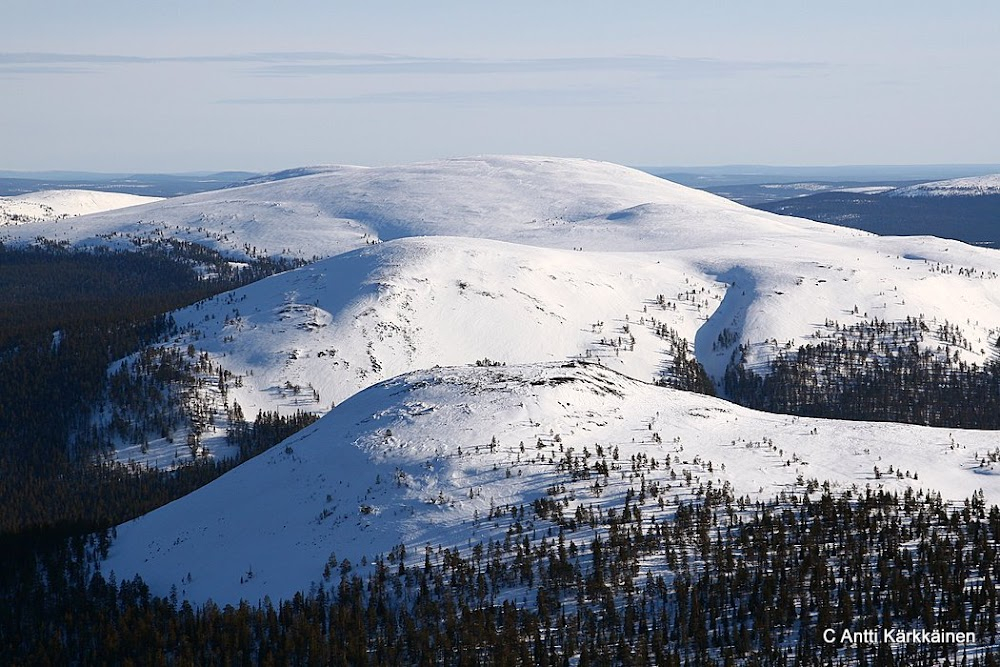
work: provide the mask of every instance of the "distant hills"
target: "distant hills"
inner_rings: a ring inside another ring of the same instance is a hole
[[[2,241],[13,248],[45,238],[72,248],[138,249],[169,242],[211,251],[238,268],[273,257],[310,263],[171,313],[174,332],[138,356],[114,362],[110,372],[130,368],[126,396],[151,399],[96,405],[92,429],[121,425],[110,458],[169,468],[233,451],[229,436],[257,414],[309,412],[318,422],[192,494],[120,527],[104,570],[126,581],[138,572],[158,594],[224,601],[290,595],[349,567],[363,569],[400,545],[422,559],[425,547],[468,550],[506,539],[498,514],[519,522],[523,507],[551,517],[550,497],[581,527],[596,509],[619,512],[644,499],[643,532],[674,511],[651,506],[654,484],[668,508],[717,488],[758,501],[784,491],[812,494],[826,481],[835,490],[935,491],[955,500],[980,487],[990,503],[1000,500],[993,435],[962,428],[975,423],[932,413],[947,429],[928,427],[922,411],[908,423],[809,419],[810,403],[842,390],[862,404],[887,400],[869,393],[857,372],[879,374],[887,388],[924,375],[990,382],[1000,324],[1000,254],[954,241],[929,237],[888,237],[752,208],[627,167],[591,160],[514,156],[483,156],[387,167],[334,166],[291,170],[244,184],[75,218],[70,222],[35,221],[2,229]],[[727,402],[737,373],[748,393],[776,370],[795,376],[763,413]],[[993,196],[895,197],[866,189],[862,192],[824,192],[792,202],[835,196],[900,207],[992,201]],[[178,417],[162,429],[142,429],[133,412]],[[185,400],[171,405],[164,379],[188,376],[192,385],[173,389]],[[532,550],[553,536],[515,528]],[[800,415],[776,414],[792,404]]]
[[[988,175],[968,177],[925,183],[897,189],[887,192],[888,196],[899,197],[914,197],[918,196],[933,197],[968,197],[1000,195],[1000,172]]]
[[[0,196],[13,196],[47,190],[62,190],[73,189],[161,197],[170,197],[218,189],[242,182],[260,175],[254,172],[235,171],[212,173],[168,174],[112,174],[56,171],[48,172],[30,172],[0,171]]]
[[[786,215],[798,216],[884,235],[928,235],[954,239],[981,246],[1000,247],[1000,174],[989,175],[913,184],[902,187],[827,191],[775,201],[754,204],[756,208]]]

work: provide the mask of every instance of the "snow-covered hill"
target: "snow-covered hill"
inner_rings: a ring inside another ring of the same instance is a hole
[[[343,166],[333,165],[313,165],[315,166],[299,167],[273,172],[251,177],[239,183],[235,184],[230,187],[239,187],[288,179],[324,173],[335,172],[341,170]]]
[[[763,370],[769,358],[817,340],[833,340],[861,322],[922,322],[918,347],[930,355],[980,364],[991,358],[1000,329],[1000,254],[930,237],[891,238],[758,211],[615,165],[581,160],[489,157],[373,169],[348,167],[83,218],[71,227],[34,225],[30,233],[87,245],[166,236],[195,241],[236,256],[271,254],[326,258],[174,313],[182,334],[169,342],[233,381],[203,382],[219,416],[237,401],[249,419],[259,410],[327,414],[318,423],[192,495],[122,527],[107,565],[122,578],[137,572],[159,592],[228,601],[287,596],[321,578],[325,566],[345,558],[356,564],[403,543],[412,551],[428,544],[464,548],[488,538],[504,539],[503,524],[483,520],[498,507],[532,502],[557,483],[568,503],[619,506],[639,476],[626,462],[644,460],[642,475],[668,489],[667,504],[711,481],[760,498],[808,484],[933,488],[956,500],[982,486],[989,502],[1000,502],[1000,489],[985,458],[1000,454],[990,433],[880,424],[823,421],[757,413],[714,399],[647,384],[670,373],[679,350],[695,356],[717,383],[733,357],[745,356],[749,367]],[[118,457],[170,464],[162,443],[154,442],[146,453],[124,447]],[[613,468],[601,481],[573,473],[599,459]],[[211,417],[217,439],[224,431],[224,420]],[[644,457],[666,460],[672,465],[652,468]]]
[[[236,256],[279,255],[303,258],[328,257],[378,241],[415,236],[459,236],[500,240],[545,247],[592,250],[660,250],[711,246],[719,242],[770,235],[847,237],[859,233],[753,210],[720,197],[665,181],[640,171],[608,163],[576,159],[513,157],[482,157],[381,168],[330,167],[322,173],[213,192],[175,198],[140,209],[95,215],[72,226],[41,225],[5,236],[10,240],[30,241],[38,236],[83,245],[116,243],[131,248],[130,239],[174,238],[199,243]]]
[[[929,182],[888,191],[885,196],[896,197],[916,197],[929,196],[933,197],[948,196],[967,196],[1000,195],[1000,174],[992,174],[992,175],[969,177]]]
[[[712,398],[639,383],[595,364],[552,363],[494,368],[437,368],[405,375],[372,387],[349,399],[316,424],[192,494],[120,528],[103,571],[114,570],[120,581],[138,572],[154,591],[165,595],[174,585],[180,596],[223,603],[285,597],[322,579],[325,565],[347,559],[356,566],[403,544],[418,559],[425,546],[468,550],[477,543],[504,539],[509,521],[488,518],[553,494],[568,499],[562,514],[572,517],[578,508],[622,508],[630,488],[657,489],[663,504],[648,501],[643,513],[645,522],[669,518],[678,498],[691,498],[699,485],[731,485],[737,495],[765,498],[829,481],[835,489],[872,487],[901,492],[908,487],[940,490],[946,498],[964,498],[972,489],[983,488],[988,503],[1000,502],[1000,476],[978,461],[997,448],[993,433],[801,418],[755,412]]]
[[[532,158],[482,158],[376,170],[353,167],[229,191],[176,199],[133,211],[83,218],[89,227],[136,214],[193,215],[202,206],[233,211],[231,246],[271,238],[302,254],[334,254],[345,248],[357,248],[203,303],[174,315],[186,333],[174,343],[185,349],[190,343],[240,380],[228,393],[250,419],[260,410],[327,412],[330,406],[383,379],[433,365],[467,364],[484,358],[512,364],[589,357],[647,383],[670,370],[681,338],[717,384],[741,343],[751,368],[761,369],[773,355],[833,334],[838,327],[874,320],[897,322],[921,316],[932,330],[946,322],[960,329],[965,340],[956,346],[929,331],[921,345],[980,365],[992,356],[1000,322],[1000,260],[994,252],[928,237],[888,238],[758,211],[625,168],[587,161]],[[143,453],[138,443],[120,450],[119,458],[173,463],[175,448],[165,438]],[[279,193],[285,203],[260,206],[259,196]],[[212,447],[219,454],[225,427],[219,423]],[[365,241],[386,237],[392,229],[400,238],[372,245]],[[521,244],[469,237],[474,235],[518,239]],[[65,233],[82,233],[83,223]]]
[[[0,197],[0,226],[42,222],[120,209],[160,201],[161,198],[118,193],[84,190],[46,190],[9,197]]]
[[[1000,322],[1000,263],[989,252],[933,239],[881,239],[865,236],[866,245],[819,243],[803,240],[789,250],[777,237],[681,252],[586,252],[541,248],[477,239],[425,237],[384,242],[278,275],[174,314],[184,333],[170,343],[181,350],[191,345],[238,379],[228,387],[228,396],[250,419],[260,410],[289,414],[301,409],[321,414],[358,391],[395,375],[436,365],[470,364],[478,360],[512,363],[574,359],[593,359],[638,380],[670,379],[676,356],[694,355],[717,383],[741,343],[751,367],[760,368],[776,354],[833,334],[837,327],[878,319],[895,322],[922,315],[931,328],[921,345],[980,365],[992,356]],[[162,438],[140,453],[138,443],[119,451],[119,458],[171,464],[177,447]],[[216,395],[217,438],[208,444],[220,454],[226,407]],[[964,333],[962,345],[944,340],[932,330],[947,322]]]

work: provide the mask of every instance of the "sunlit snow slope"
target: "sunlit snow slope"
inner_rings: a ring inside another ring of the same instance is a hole
[[[114,210],[160,201],[161,198],[136,195],[85,190],[48,190],[7,197],[0,197],[0,226],[42,222]]]
[[[838,237],[860,233],[753,210],[717,196],[669,182],[639,171],[608,163],[577,159],[518,157],[482,157],[381,168],[330,167],[322,173],[170,199],[141,209],[96,215],[70,229],[64,226],[35,226],[19,238],[30,241],[37,236],[80,244],[124,243],[129,239],[179,238],[238,255],[281,255],[310,258],[331,256],[379,240],[428,235],[450,235],[510,241],[539,246],[593,250],[658,250],[699,247],[776,232],[796,237],[803,234]]]
[[[261,409],[324,411],[366,386],[401,373],[434,365],[469,364],[485,359],[512,364],[575,358],[596,360],[647,383],[668,372],[674,357],[663,330],[676,332],[716,380],[720,378],[738,343],[747,342],[750,360],[760,365],[778,350],[808,343],[815,332],[831,330],[825,320],[853,323],[874,318],[893,321],[920,314],[930,322],[960,323],[972,349],[955,349],[971,363],[988,359],[1000,320],[999,262],[987,251],[931,239],[866,239],[865,245],[800,242],[801,259],[773,238],[692,252],[599,253],[549,249],[475,239],[424,237],[386,242],[273,277],[174,314],[185,333],[173,343],[185,348],[190,342],[243,381],[231,394],[249,416]],[[975,273],[942,272],[937,257],[979,267]],[[282,391],[289,383],[317,391],[316,401]],[[923,342],[933,348],[942,343],[930,331]],[[880,249],[895,244],[896,255]]]
[[[1000,327],[1000,254],[930,237],[892,238],[761,212],[627,168],[587,160],[487,157],[372,169],[347,167],[82,218],[74,226],[37,224],[22,239],[43,235],[89,246],[165,236],[195,241],[239,257],[275,254],[323,259],[176,312],[182,334],[165,345],[191,346],[236,378],[220,401],[239,402],[249,419],[260,409],[325,414],[320,422],[183,499],[120,528],[107,568],[126,578],[139,571],[157,592],[226,601],[287,596],[319,579],[326,563],[370,558],[404,542],[413,551],[427,544],[460,547],[504,535],[481,518],[495,505],[529,503],[556,482],[568,485],[579,502],[621,506],[628,485],[618,470],[601,492],[557,466],[562,457],[591,465],[598,456],[671,458],[674,476],[664,467],[661,481],[673,502],[708,480],[760,498],[829,481],[834,487],[928,487],[957,500],[982,487],[989,502],[1000,502],[1000,487],[984,456],[997,451],[993,433],[896,425],[811,420],[755,412],[714,399],[650,385],[671,368],[678,340],[716,382],[741,348],[750,367],[760,369],[775,355],[862,322],[922,319],[921,349],[978,364],[991,358]],[[160,463],[157,443],[145,459],[132,448],[119,456]]]
[[[174,315],[187,332],[176,345],[192,344],[242,381],[229,392],[251,419],[259,409],[324,413],[333,404],[382,379],[429,366],[472,363],[483,358],[511,364],[576,358],[597,360],[636,379],[650,382],[672,366],[673,354],[664,332],[682,338],[717,383],[741,343],[751,367],[761,369],[778,351],[793,350],[843,326],[875,319],[892,322],[922,315],[931,328],[921,345],[979,364],[991,357],[1000,324],[1000,261],[996,252],[928,237],[887,237],[761,212],[624,167],[586,160],[490,157],[371,169],[348,167],[236,189],[168,200],[147,207],[85,218],[72,229],[51,228],[81,242],[107,242],[83,229],[115,229],[113,240],[135,233],[191,234],[191,238],[232,252],[283,249],[294,255],[334,255],[299,270],[267,279]],[[945,321],[962,329],[964,344],[953,349],[933,331]],[[135,445],[119,457],[159,462],[164,452],[155,446],[146,456]]]
[[[647,519],[669,516],[678,498],[690,499],[698,484],[731,485],[738,494],[767,499],[783,491],[802,492],[811,479],[840,490],[855,486],[901,491],[908,487],[938,489],[947,497],[964,498],[972,489],[984,488],[987,502],[1000,502],[1000,476],[978,464],[978,456],[997,447],[993,433],[801,418],[756,412],[712,398],[639,383],[595,364],[547,364],[494,368],[438,368],[405,375],[367,389],[348,400],[316,424],[192,494],[121,527],[103,571],[114,570],[120,580],[139,572],[153,590],[164,595],[173,585],[181,596],[221,603],[287,597],[321,579],[326,563],[372,561],[401,543],[418,560],[425,546],[467,549],[474,542],[505,539],[505,526],[485,519],[493,507],[526,505],[546,495],[546,487],[565,484],[574,502],[562,512],[571,517],[577,505],[621,509],[627,489],[639,483],[628,474],[633,457],[652,457],[661,463],[644,471],[644,485],[659,484],[668,502],[657,511],[654,502],[643,511]],[[568,460],[590,467],[602,460],[610,464],[611,476],[573,474],[558,463]],[[901,474],[874,474],[894,467]]]

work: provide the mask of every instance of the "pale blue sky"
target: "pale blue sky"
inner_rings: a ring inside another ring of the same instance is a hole
[[[120,0],[11,2],[2,10],[0,137],[0,169],[38,170],[169,171],[224,169],[268,170],[319,163],[385,164],[484,153],[523,153],[590,157],[634,165],[995,163],[1000,160],[1000,4],[994,1],[938,2],[588,2],[346,2],[174,1],[159,4]]]

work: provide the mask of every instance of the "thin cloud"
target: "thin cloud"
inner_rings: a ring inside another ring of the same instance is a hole
[[[610,72],[646,73],[662,76],[689,76],[694,75],[713,76],[728,75],[751,71],[762,71],[815,69],[825,67],[824,63],[777,61],[733,61],[703,58],[679,58],[659,56],[618,56],[614,57],[580,57],[513,59],[482,59],[434,58],[414,59],[399,58],[390,62],[290,63],[273,64],[255,69],[250,73],[261,76],[398,75],[470,75],[528,73]]]
[[[8,65],[0,64],[0,76],[8,77],[28,75],[76,75],[94,73],[98,71],[91,67],[75,66],[53,65]]]
[[[401,91],[345,96],[315,97],[269,97],[239,98],[219,100],[217,104],[236,105],[291,105],[305,106],[328,105],[411,105],[415,104],[459,106],[557,106],[596,105],[612,106],[641,103],[641,99],[631,90],[605,88],[580,88],[576,89],[529,89],[456,91]]]
[[[704,58],[683,58],[649,55],[507,59],[446,58],[422,57],[385,53],[299,52],[252,52],[232,54],[201,54],[170,56],[143,56],[112,54],[79,54],[23,52],[19,53],[0,53],[0,73],[69,73],[94,72],[97,65],[113,66],[173,63],[230,63],[256,66],[247,73],[260,77],[297,77],[351,75],[463,75],[590,72],[624,72],[643,73],[664,77],[712,77],[759,71],[800,71],[828,67],[825,63],[793,61],[741,61]],[[86,65],[91,68],[69,69]]]
[[[253,52],[230,54],[199,54],[168,56],[139,56],[133,55],[33,52],[0,52],[0,67],[12,65],[91,64],[146,64],[192,62],[245,63],[260,64],[277,63],[352,62],[389,63],[400,61],[411,63],[425,61],[435,61],[440,59],[418,57],[388,53],[297,52]]]
[[[137,56],[109,55],[99,54],[68,54],[58,53],[24,52],[14,53],[6,52],[0,54],[0,66],[17,65],[83,64],[106,64],[154,62],[154,59]]]

